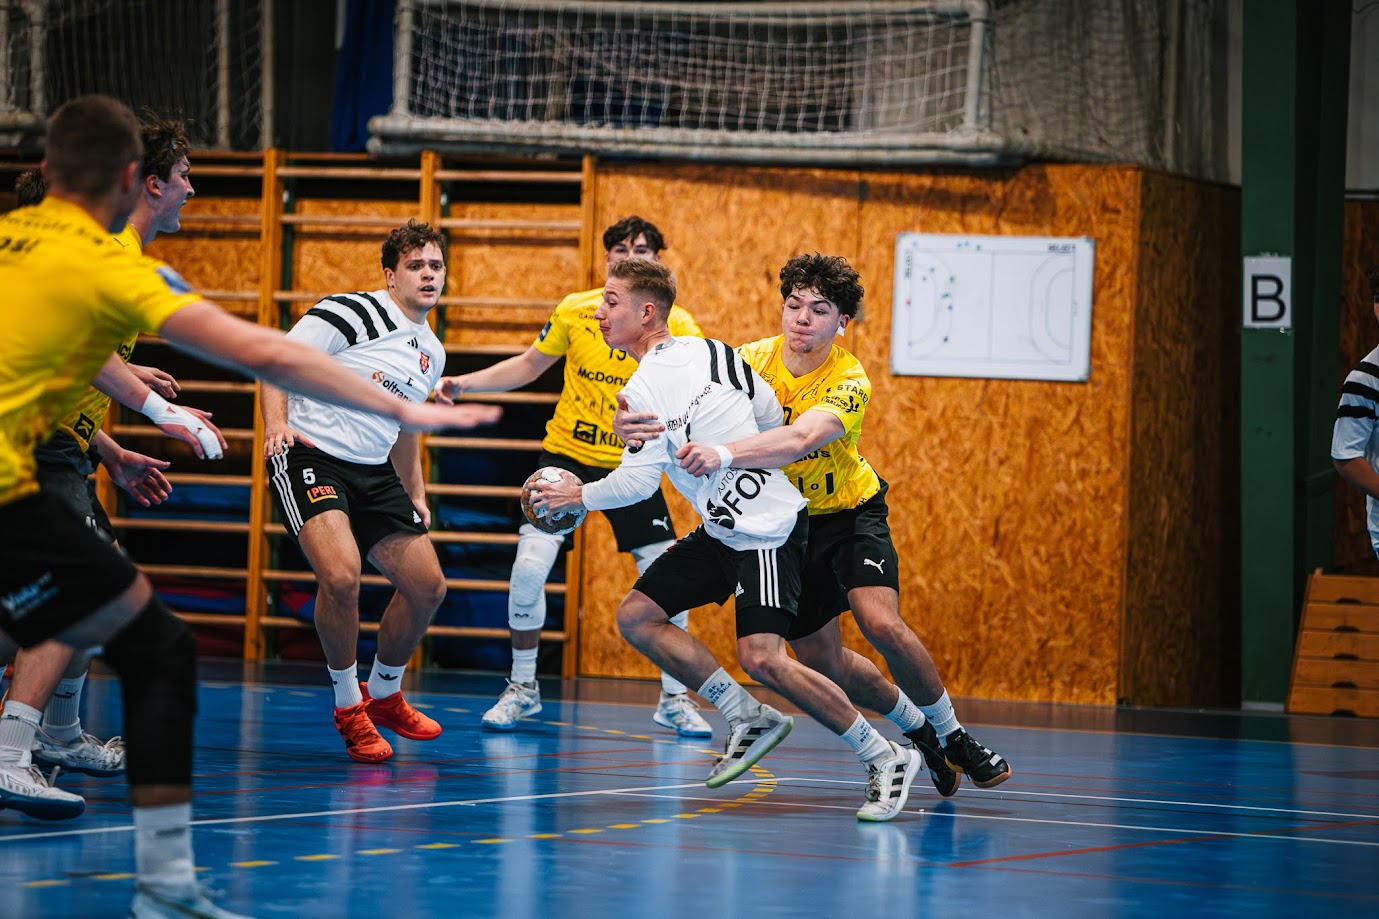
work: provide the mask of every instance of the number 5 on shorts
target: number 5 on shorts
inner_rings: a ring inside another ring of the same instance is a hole
[[[315,480],[314,469],[311,467],[307,467],[302,470],[302,479],[304,484],[308,486],[314,484]]]

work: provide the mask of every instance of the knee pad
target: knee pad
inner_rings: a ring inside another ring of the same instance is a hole
[[[539,629],[545,623],[546,607],[544,587],[563,543],[563,537],[543,533],[530,525],[525,524],[520,527],[517,552],[510,578],[509,601],[509,628],[524,631]]]
[[[120,679],[124,702],[129,784],[136,786],[153,785],[190,785],[192,769],[192,730],[196,707],[196,642],[189,628],[154,596],[133,620],[105,644],[105,659]]]
[[[653,562],[674,544],[674,539],[655,543],[633,549],[631,553],[639,573],[643,575]]]

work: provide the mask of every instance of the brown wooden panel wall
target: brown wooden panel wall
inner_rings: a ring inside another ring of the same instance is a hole
[[[1153,481],[1137,490],[1131,479],[1132,376],[1141,249],[1141,170],[1120,167],[1032,166],[1017,170],[912,174],[701,167],[602,166],[596,207],[600,226],[633,211],[659,223],[671,246],[664,259],[681,276],[682,299],[711,334],[734,343],[778,332],[777,270],[790,255],[816,249],[854,259],[870,292],[863,322],[852,326],[844,342],[869,367],[875,396],[861,448],[891,484],[892,526],[903,561],[903,612],[934,654],[950,692],[962,696],[1109,703],[1121,696],[1121,630],[1127,597],[1128,511],[1133,498],[1149,502]],[[1087,236],[1097,239],[1091,381],[1085,384],[894,377],[889,373],[890,298],[896,234],[905,231]],[[640,677],[652,671],[632,653],[607,641],[613,609],[628,585],[608,576],[611,538],[591,527],[585,570],[580,672]],[[730,608],[695,612],[691,627],[725,662],[733,660]],[[854,648],[876,659],[849,624],[844,634]],[[1192,459],[1211,467],[1203,476],[1219,475],[1220,458]],[[1184,598],[1180,603],[1199,616],[1203,598]],[[1153,681],[1140,680],[1133,691],[1156,692]]]
[[[1379,329],[1371,303],[1368,281],[1369,273],[1379,267],[1379,200],[1357,201],[1348,201],[1344,210],[1344,230],[1342,270],[1339,373],[1335,390],[1339,401],[1340,388],[1345,376],[1379,341]],[[1365,501],[1362,494],[1337,478],[1336,484],[1336,512],[1334,532],[1334,570],[1347,573],[1379,576],[1379,561],[1372,550],[1365,520]]]
[[[1234,188],[1206,185],[1150,172],[1142,180],[1134,333],[1130,460],[1129,538],[1120,695],[1139,704],[1235,706],[1239,700],[1239,571],[1237,554],[1222,549],[1239,545],[1238,437],[1239,337],[1239,191]]]

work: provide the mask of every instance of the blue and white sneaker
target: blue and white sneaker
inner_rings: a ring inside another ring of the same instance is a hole
[[[104,742],[83,730],[75,740],[65,742],[54,739],[40,727],[36,733],[32,755],[34,763],[45,768],[59,767],[70,772],[80,772],[92,776],[107,777],[123,773],[126,768],[126,756],[125,745],[121,737],[115,736]]]
[[[46,820],[58,820],[74,818],[84,812],[86,803],[83,797],[54,787],[41,771],[29,762],[23,762],[19,765],[0,765],[0,808],[14,809],[33,817]]]
[[[129,919],[254,919],[246,915],[232,912],[215,905],[200,888],[193,888],[182,894],[178,894],[142,883],[137,885],[136,893],[128,913]]]
[[[712,728],[699,712],[698,706],[684,693],[671,695],[662,691],[652,720],[657,724],[674,731],[680,736],[693,737],[712,737]]]
[[[785,738],[793,728],[793,718],[782,714],[770,706],[762,705],[759,715],[754,719],[733,724],[725,747],[725,751],[712,768],[706,782],[707,787],[717,788],[740,776]]]
[[[542,709],[539,684],[533,682],[529,684],[516,682],[509,680],[507,686],[495,704],[481,718],[482,728],[494,730],[513,730],[520,719],[539,713]]]

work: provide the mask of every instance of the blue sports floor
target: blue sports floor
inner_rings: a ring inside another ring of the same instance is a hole
[[[850,916],[905,917],[1222,917],[1379,916],[1379,722],[1277,715],[1242,715],[960,702],[957,710],[972,734],[1013,762],[1015,776],[995,790],[964,786],[953,799],[938,799],[923,773],[906,813],[890,824],[859,824],[853,814],[862,799],[862,769],[838,739],[801,715],[791,736],[750,774],[716,792],[702,785],[724,724],[713,712],[714,743],[682,741],[649,721],[656,685],[609,681],[543,681],[545,710],[510,735],[482,732],[477,721],[503,684],[499,675],[423,675],[407,695],[446,727],[431,744],[392,738],[397,758],[378,767],[351,763],[330,723],[331,697],[320,669],[283,665],[251,670],[212,663],[203,667],[198,726],[194,842],[203,880],[228,908],[260,917],[674,917]],[[0,917],[123,917],[132,893],[132,837],[123,781],[71,775],[58,783],[88,797],[88,811],[76,820],[48,823],[0,810]],[[118,687],[110,678],[92,677],[87,688],[87,727],[103,737],[120,730]]]

